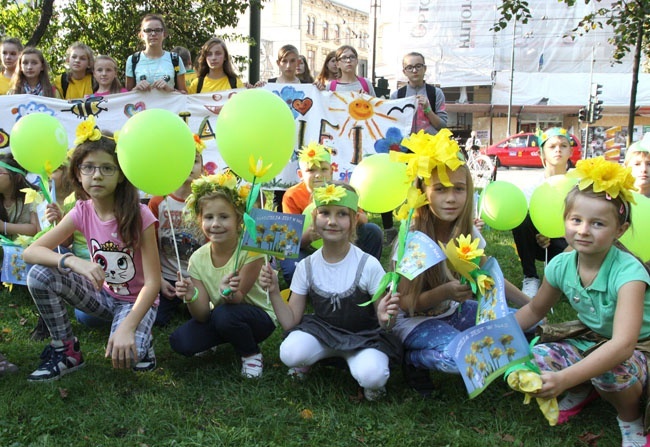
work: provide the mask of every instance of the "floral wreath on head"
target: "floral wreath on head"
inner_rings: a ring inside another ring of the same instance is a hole
[[[620,197],[626,204],[630,203],[636,204],[632,191],[637,191],[634,185],[635,180],[629,167],[624,167],[619,164],[607,161],[604,157],[600,156],[594,158],[579,160],[574,170],[567,173],[567,177],[572,177],[580,179],[577,187],[581,190],[591,187],[595,193],[605,192],[608,199]]]
[[[218,190],[227,196],[237,209],[243,213],[246,208],[246,202],[251,190],[250,185],[242,181],[229,169],[217,174],[202,176],[192,182],[191,187],[191,193],[185,201],[190,220],[196,219],[199,215],[199,203],[201,198]]]
[[[543,146],[548,139],[555,136],[561,136],[567,139],[571,144],[571,138],[569,134],[568,130],[560,127],[553,127],[543,131],[538,128],[535,133],[539,147],[543,149]]]
[[[391,161],[407,163],[407,175],[412,182],[418,177],[424,180],[425,184],[430,185],[432,171],[436,168],[441,183],[446,186],[453,186],[446,171],[446,167],[453,171],[465,164],[464,158],[456,141],[451,138],[452,132],[447,129],[442,129],[435,135],[430,135],[421,130],[416,134],[412,134],[402,140],[401,145],[409,149],[413,153],[404,153],[396,151],[391,151],[389,156]]]
[[[298,159],[300,163],[305,163],[310,168],[315,167],[319,167],[321,162],[326,162],[331,163],[331,151],[323,145],[311,141],[307,146],[303,146],[301,150],[298,153]]]

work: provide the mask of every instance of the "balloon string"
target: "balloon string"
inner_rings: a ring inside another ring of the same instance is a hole
[[[167,205],[166,209],[172,235],[173,244],[175,252],[177,263],[178,271],[182,273],[180,258],[178,250],[178,245],[176,241],[175,232],[172,218],[169,205],[168,198],[165,198],[166,202],[167,200]]]

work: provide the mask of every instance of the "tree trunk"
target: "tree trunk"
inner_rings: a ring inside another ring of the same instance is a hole
[[[43,0],[39,22],[32,35],[25,46],[32,46],[36,47],[40,42],[46,31],[53,15],[53,8],[54,0]]]
[[[639,24],[634,57],[632,75],[632,82],[630,99],[628,123],[627,146],[629,147],[632,142],[632,138],[634,127],[636,108],[636,100],[641,56],[644,31],[644,21],[641,21]]]

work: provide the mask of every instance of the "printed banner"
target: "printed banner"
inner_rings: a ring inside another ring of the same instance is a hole
[[[386,100],[356,93],[322,92],[312,85],[267,84],[264,88],[280,96],[290,107],[296,122],[296,137],[293,157],[282,173],[265,187],[282,189],[298,182],[296,151],[303,145],[316,141],[325,144],[333,150],[332,162],[335,180],[348,181],[354,168],[365,156],[387,151],[391,143],[386,141],[387,130],[395,127],[402,137],[410,134],[415,106],[414,97],[395,100]],[[145,93],[133,92],[68,101],[29,95],[16,95],[0,96],[0,151],[10,149],[10,133],[15,122],[23,116],[37,111],[54,115],[66,127],[71,148],[75,135],[75,130],[81,119],[94,114],[100,129],[115,131],[120,129],[128,118],[141,111],[153,108],[163,108],[178,114],[205,142],[204,161],[207,172],[221,171],[226,166],[218,151],[214,131],[219,113],[229,98],[238,93],[238,89],[193,95],[172,94],[155,91]],[[241,123],[241,132],[255,132],[255,122]],[[150,166],[142,168],[155,169],[155,159]]]

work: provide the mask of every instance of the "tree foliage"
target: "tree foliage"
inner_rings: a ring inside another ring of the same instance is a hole
[[[98,54],[107,54],[115,58],[123,70],[127,56],[144,47],[138,35],[141,18],[147,13],[157,13],[164,16],[169,35],[165,42],[165,50],[179,45],[188,48],[194,57],[204,42],[216,34],[227,40],[247,40],[247,37],[219,33],[219,28],[236,26],[239,16],[249,5],[249,1],[227,0],[214,0],[198,2],[178,2],[170,0],[143,1],[121,0],[106,1],[98,0],[72,0],[68,2],[55,2],[48,0],[21,2],[14,0],[0,0],[0,34],[18,38],[42,49],[55,73],[64,71],[65,51],[72,42],[79,41],[86,43]],[[48,6],[52,7],[53,2],[55,7],[49,13]],[[51,14],[51,20],[47,20],[47,14]],[[39,23],[43,32],[39,34]]]

